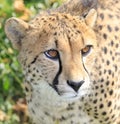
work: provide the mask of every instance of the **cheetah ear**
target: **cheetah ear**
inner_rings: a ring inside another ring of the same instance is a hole
[[[92,28],[93,28],[97,19],[97,11],[95,9],[91,9],[88,13],[86,17],[85,16],[85,20],[86,24]]]
[[[14,48],[20,50],[21,46],[22,38],[26,35],[26,31],[29,27],[28,23],[27,23],[22,20],[18,19],[14,17],[13,17],[9,19],[8,19],[5,24],[5,32],[7,36],[12,43]]]

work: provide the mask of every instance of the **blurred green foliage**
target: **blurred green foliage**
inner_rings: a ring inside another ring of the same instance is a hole
[[[21,123],[20,121],[20,117],[13,111],[13,107],[18,99],[24,97],[24,94],[22,86],[23,84],[23,76],[21,67],[17,59],[18,51],[14,50],[10,42],[6,37],[4,31],[4,26],[6,19],[7,19],[13,16],[18,17],[22,14],[15,12],[13,5],[13,4],[15,0],[0,0],[0,111],[4,112],[4,114],[10,119],[0,120],[0,124],[23,124],[24,122]],[[32,15],[31,18],[41,10],[44,10],[48,8],[55,8],[59,6],[62,2],[62,0],[26,0],[24,1],[26,8],[27,8],[31,11]],[[1,119],[1,115],[0,113],[0,117]]]

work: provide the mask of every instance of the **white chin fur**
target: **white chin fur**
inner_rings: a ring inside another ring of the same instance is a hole
[[[60,96],[63,98],[68,98],[66,99],[77,97],[77,93],[69,92],[65,93]]]
[[[73,89],[68,86],[62,86],[58,88],[58,90],[61,89],[60,94],[62,95],[58,95],[58,93],[54,90],[56,89],[54,89],[47,84],[49,83],[42,81],[44,82],[41,82],[37,85],[32,85],[34,88],[35,89],[32,95],[33,99],[32,102],[32,104],[36,105],[34,104],[38,104],[40,107],[41,108],[47,109],[51,108],[55,109],[57,108],[66,107],[68,103],[69,101],[69,103],[78,99],[82,96],[80,95],[83,95],[83,90],[80,89],[78,93],[76,93]]]
[[[61,96],[65,101],[70,102],[78,100],[80,98],[78,94],[77,93],[73,93],[67,92],[69,93],[65,93],[65,94]]]

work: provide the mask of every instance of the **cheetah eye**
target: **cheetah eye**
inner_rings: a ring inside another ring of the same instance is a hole
[[[89,54],[91,50],[92,46],[93,45],[87,45],[86,47],[81,50],[82,55],[85,56]]]
[[[59,54],[57,50],[51,49],[44,52],[44,53],[48,58],[53,59],[54,59],[54,60],[59,58]]]

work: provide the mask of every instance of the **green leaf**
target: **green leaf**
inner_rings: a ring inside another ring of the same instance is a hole
[[[3,81],[4,81],[3,83],[3,87],[5,91],[8,91],[10,87],[9,77],[8,79],[8,77],[4,77]]]

